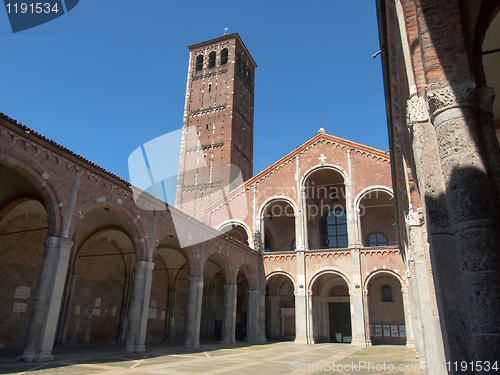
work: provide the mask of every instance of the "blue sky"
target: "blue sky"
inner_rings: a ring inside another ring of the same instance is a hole
[[[129,180],[127,158],[136,148],[157,137],[180,128],[182,124],[189,52],[186,46],[223,35],[226,26],[229,33],[238,32],[258,65],[255,75],[255,110],[254,173],[258,172],[316,134],[321,125],[320,118],[327,133],[386,150],[388,145],[380,56],[373,60],[372,55],[379,50],[375,0],[286,0],[249,1],[189,0],[80,0],[79,4],[66,15],[32,29],[13,34],[4,8],[0,9],[0,34],[2,49],[2,75],[0,95],[0,111],[121,177]]]

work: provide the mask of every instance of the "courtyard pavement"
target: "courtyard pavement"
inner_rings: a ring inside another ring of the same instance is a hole
[[[357,347],[346,344],[326,344],[302,345],[289,342],[281,342],[262,345],[248,345],[242,342],[233,348],[214,343],[202,344],[200,348],[195,350],[174,346],[148,346],[146,353],[133,355],[121,353],[121,347],[116,345],[112,346],[67,347],[54,350],[55,360],[50,362],[36,363],[28,363],[8,358],[9,353],[0,353],[0,374],[34,374],[38,375],[67,374],[96,374],[117,375],[140,374],[202,374],[206,375],[227,374],[236,374],[240,375],[253,374],[265,375],[272,374],[302,375],[311,374],[388,374],[427,375],[426,371],[419,368],[419,362],[415,355],[415,351],[404,346],[391,346],[387,345],[368,347]]]

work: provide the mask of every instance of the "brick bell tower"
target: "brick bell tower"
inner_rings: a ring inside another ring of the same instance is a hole
[[[237,32],[200,43],[189,46],[190,53],[180,157],[179,172],[177,184],[176,207],[195,218],[202,219],[205,208],[222,197],[235,187],[250,178],[253,172],[254,100],[254,71],[257,66]]]

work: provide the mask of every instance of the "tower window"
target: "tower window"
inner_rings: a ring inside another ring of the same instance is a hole
[[[196,68],[195,66],[196,71],[201,71],[203,68],[203,55],[198,55],[196,58]]]
[[[220,60],[220,64],[223,65],[227,64],[228,62],[228,50],[229,49],[225,48],[221,51]]]
[[[240,56],[238,56],[237,61],[237,66],[240,71],[242,71],[243,64],[242,59]]]
[[[213,51],[209,53],[208,68],[212,68],[215,67],[216,63],[216,53],[217,52]]]

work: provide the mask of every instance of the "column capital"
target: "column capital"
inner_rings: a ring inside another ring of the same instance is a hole
[[[428,105],[430,114],[433,121],[440,113],[441,113],[449,109],[470,106],[475,102],[476,84],[473,79],[467,77],[464,79],[454,81],[442,82],[427,84],[425,88],[425,99]]]
[[[147,270],[153,270],[154,268],[154,262],[150,261],[135,261],[133,265],[136,270],[146,269]]]
[[[68,238],[56,236],[46,236],[43,241],[45,246],[48,247],[52,247],[56,248],[58,247],[68,249],[72,248],[73,242]]]

